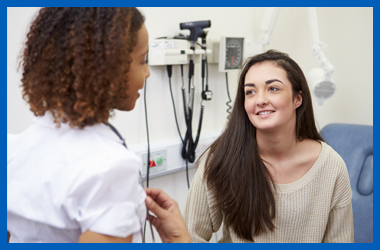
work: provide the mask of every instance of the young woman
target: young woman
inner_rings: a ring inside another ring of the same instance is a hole
[[[139,96],[138,90],[144,88],[144,82],[150,73],[145,61],[148,48],[148,33],[144,23],[144,18],[136,8],[42,8],[32,24],[28,34],[22,61],[23,72],[22,79],[23,96],[30,106],[30,110],[35,114],[34,124],[19,135],[8,135],[7,174],[7,229],[11,236],[10,242],[136,242],[141,240],[142,227],[147,215],[145,203],[157,216],[152,222],[156,226],[164,242],[177,242],[190,241],[177,204],[160,190],[147,188],[148,198],[141,184],[140,176],[141,160],[126,148],[125,142],[117,131],[108,121],[113,109],[128,111],[133,109]]]
[[[310,93],[306,79],[301,69],[287,54],[271,50],[265,53],[254,56],[247,61],[240,74],[237,94],[231,117],[224,132],[210,147],[200,160],[188,194],[184,217],[193,242],[207,242],[223,223],[223,236],[219,242],[353,242],[353,221],[350,184],[345,164],[341,157],[323,141],[316,128],[314,118]]]

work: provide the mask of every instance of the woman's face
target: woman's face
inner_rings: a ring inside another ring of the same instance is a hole
[[[259,131],[265,131],[269,132],[275,129],[283,128],[287,131],[295,130],[296,114],[295,110],[302,104],[302,98],[300,94],[296,95],[293,99],[293,92],[292,85],[288,79],[286,71],[272,62],[268,61],[266,62],[256,63],[249,69],[245,77],[244,85],[245,101],[245,109],[251,122],[256,128]]]
[[[120,101],[117,108],[118,110],[127,111],[132,110],[135,106],[135,104],[140,95],[137,91],[144,87],[144,83],[146,78],[150,77],[150,72],[146,63],[146,55],[148,51],[148,33],[145,25],[143,24],[137,34],[137,43],[133,50],[131,54],[132,61],[130,64],[130,68],[127,74],[128,77],[127,98]]]

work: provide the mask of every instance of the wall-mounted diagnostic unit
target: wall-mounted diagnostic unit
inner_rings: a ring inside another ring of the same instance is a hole
[[[205,54],[205,50],[199,49],[195,49],[194,51],[190,49],[190,41],[186,40],[176,39],[157,39],[150,42],[148,57],[149,61],[149,65],[154,66],[170,65],[174,65],[189,64],[189,56],[194,54],[199,55]],[[211,50],[207,48],[206,54],[211,54]]]
[[[241,68],[243,62],[244,54],[244,38],[242,37],[221,37],[220,41],[219,54],[219,70],[220,72],[224,72],[238,70]]]

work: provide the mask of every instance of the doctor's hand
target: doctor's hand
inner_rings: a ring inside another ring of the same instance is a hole
[[[177,202],[171,198],[164,192],[160,189],[154,188],[147,188],[145,189],[147,196],[145,201],[148,209],[156,215],[156,217],[148,214],[153,225],[157,230],[160,236],[163,243],[190,243],[192,242],[186,226],[179,209]]]

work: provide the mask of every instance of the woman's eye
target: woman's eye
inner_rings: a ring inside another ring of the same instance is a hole
[[[249,95],[255,93],[255,92],[251,90],[247,90],[246,93],[246,95]]]
[[[142,60],[141,63],[143,65],[147,64],[148,60],[147,62],[147,56],[144,56],[143,62]]]
[[[275,87],[269,87],[269,90],[272,91],[278,91],[279,89]]]

